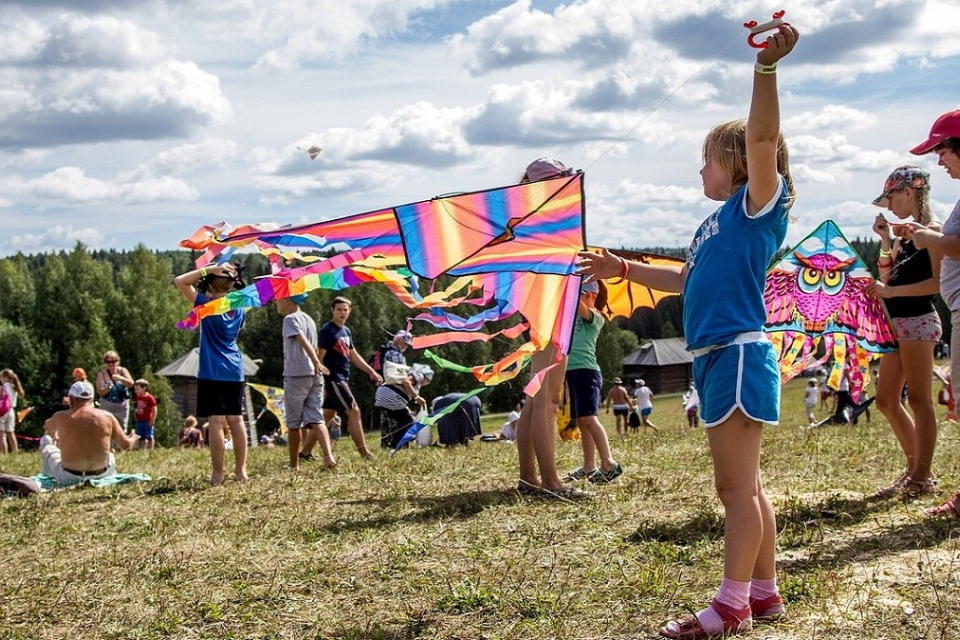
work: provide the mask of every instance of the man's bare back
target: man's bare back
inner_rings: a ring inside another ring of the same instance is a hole
[[[109,412],[93,407],[90,402],[70,397],[71,409],[58,412],[45,422],[44,431],[55,438],[59,437],[59,446],[62,466],[72,471],[87,472],[96,472],[108,467],[112,438],[123,448],[128,449],[134,446],[137,438],[124,434],[117,419]]]
[[[610,390],[608,396],[609,401],[617,405],[629,405],[631,401],[630,395],[624,387],[620,385],[615,385]]]

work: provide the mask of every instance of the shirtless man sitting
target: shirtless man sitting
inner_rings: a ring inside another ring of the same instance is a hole
[[[44,430],[56,443],[59,435],[59,444],[48,444],[42,448],[42,473],[53,477],[59,486],[67,486],[79,483],[85,480],[109,477],[116,473],[114,456],[111,452],[111,439],[125,449],[132,449],[138,440],[135,435],[127,436],[112,413],[93,407],[94,389],[87,381],[76,381],[68,391],[69,409],[58,412],[45,422]]]

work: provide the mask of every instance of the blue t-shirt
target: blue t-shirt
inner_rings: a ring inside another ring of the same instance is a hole
[[[728,343],[741,333],[761,331],[766,321],[764,294],[766,273],[773,257],[785,238],[788,221],[786,181],[781,177],[779,193],[753,217],[748,216],[745,208],[747,189],[745,185],[736,192],[715,212],[702,223],[691,243],[687,260],[687,276],[684,288],[684,311],[683,320],[686,339],[690,350]]]
[[[234,382],[244,382],[242,355],[237,344],[237,337],[245,322],[245,309],[237,309],[221,315],[208,316],[201,320],[200,327],[199,369],[198,379]],[[195,301],[195,307],[211,301],[203,294],[198,292]]]
[[[350,354],[354,347],[350,330],[346,326],[340,327],[331,321],[324,324],[318,335],[318,348],[326,350],[323,359],[323,363],[330,371],[329,379],[333,381],[348,381],[350,371]]]

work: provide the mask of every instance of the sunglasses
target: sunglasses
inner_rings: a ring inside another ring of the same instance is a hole
[[[115,364],[119,363],[119,360],[104,360],[104,363],[107,364]]]

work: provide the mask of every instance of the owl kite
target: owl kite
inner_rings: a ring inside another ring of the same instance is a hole
[[[892,327],[882,302],[864,293],[865,287],[875,281],[864,263],[833,221],[825,221],[768,271],[764,294],[767,312],[765,329],[778,352],[782,382],[787,382],[805,368],[833,360],[828,383],[834,389],[839,388],[843,376],[847,376],[851,397],[856,401],[870,377],[869,361],[878,354],[892,351],[896,345]]]

